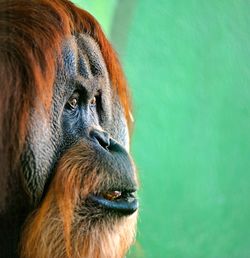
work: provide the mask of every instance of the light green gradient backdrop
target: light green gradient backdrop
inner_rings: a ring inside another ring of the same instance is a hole
[[[140,193],[141,205],[138,234],[138,241],[128,257],[133,258],[250,258],[250,46],[250,2],[246,0],[192,0],[188,1],[164,0],[155,1],[151,0],[86,0],[77,2],[97,17],[120,54],[133,94],[136,123],[132,149],[140,172],[142,188]]]
[[[115,9],[118,2],[117,0],[75,0],[74,3],[88,11],[95,16],[96,19],[101,23],[102,27],[106,34],[106,35],[110,35],[111,31],[112,23],[112,21],[114,14]]]

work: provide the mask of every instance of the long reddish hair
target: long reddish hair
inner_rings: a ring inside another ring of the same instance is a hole
[[[0,2],[0,74],[1,82],[0,107],[1,112],[0,117],[0,163],[2,168],[2,175],[6,175],[7,170],[14,170],[13,166],[19,158],[29,122],[29,112],[31,108],[36,107],[37,103],[42,104],[48,111],[51,103],[53,84],[55,78],[56,64],[56,56],[60,55],[62,41],[69,36],[75,33],[87,33],[97,42],[99,46],[106,64],[112,86],[117,93],[119,97],[126,116],[129,128],[131,124],[130,108],[131,108],[130,100],[125,78],[118,60],[114,51],[103,33],[99,24],[92,15],[71,3],[66,0],[9,0]]]
[[[28,128],[31,110],[43,106],[49,116],[58,59],[61,54],[61,47],[64,39],[78,33],[87,33],[98,43],[109,73],[109,78],[113,89],[118,95],[127,120],[128,126],[132,126],[130,112],[131,107],[129,94],[123,72],[115,53],[102,31],[98,22],[87,12],[78,8],[66,0],[7,0],[0,2],[0,83],[1,87],[0,100],[0,183],[6,186],[10,177],[15,180],[11,183],[16,185],[15,178],[20,177],[19,168],[19,162]],[[58,258],[67,257],[83,257],[78,255],[77,250],[86,257],[121,257],[127,250],[133,240],[136,217],[136,213],[128,217],[113,221],[112,227],[107,224],[95,228],[82,237],[78,231],[79,225],[85,227],[75,219],[74,213],[78,200],[78,194],[85,196],[79,175],[80,170],[84,179],[87,176],[89,182],[84,181],[84,191],[90,192],[102,182],[103,178],[99,178],[95,172],[97,168],[93,167],[91,172],[85,169],[86,163],[90,166],[94,163],[88,160],[84,162],[78,155],[84,149],[84,145],[74,146],[60,161],[48,192],[36,211],[26,221],[20,246],[21,257],[54,257]],[[6,199],[1,193],[5,191],[0,189],[0,206]],[[40,236],[45,240],[40,244]],[[71,232],[73,232],[73,238],[71,242]],[[75,160],[71,157],[76,158],[76,163],[71,163]],[[76,248],[71,244],[76,242]],[[105,254],[108,249],[109,255]],[[91,173],[92,177],[88,177]]]
[[[103,33],[99,24],[92,15],[85,11],[80,9],[67,0],[5,0],[0,2],[0,85],[1,89],[0,98],[0,183],[3,187],[0,191],[0,209],[6,199],[6,186],[10,184],[9,179],[15,187],[19,187],[21,183],[19,167],[19,162],[28,129],[31,110],[43,106],[49,118],[58,59],[61,53],[62,41],[74,34],[83,33],[89,34],[98,44],[107,67],[111,84],[119,98],[126,117],[129,129],[132,123],[130,114],[131,104],[125,78],[115,52]],[[60,175],[66,174],[63,166],[57,169],[57,174],[51,188],[43,202],[35,213],[35,217],[31,217],[26,224],[21,248],[23,257],[38,257],[41,250],[32,249],[39,240],[39,236],[45,232],[44,237],[48,236],[47,241],[52,243],[51,238],[56,236],[52,226],[58,226],[57,229],[64,234],[65,247],[61,249],[70,257],[71,249],[69,238],[70,224],[73,217],[72,211],[67,206],[76,202],[75,196],[69,195],[64,190],[70,185],[70,181],[62,182]],[[131,221],[128,227],[124,218],[123,223],[117,222],[117,226],[111,229],[101,230],[104,240],[103,247],[108,246],[113,253],[113,257],[120,257],[128,248],[133,238],[133,232],[136,221],[136,214],[127,219]],[[97,238],[94,230],[88,239],[89,245],[85,243],[83,253],[88,257],[105,257],[105,248],[99,247],[95,249],[95,256],[91,256],[92,245],[90,239]],[[53,223],[53,215],[63,218],[63,230],[59,230],[61,226]],[[77,171],[73,169],[67,173],[73,177],[73,182],[77,184]],[[48,253],[53,251],[54,245],[51,249],[44,247],[44,258]],[[44,212],[51,216],[51,220],[44,221]],[[57,256],[50,256],[61,258],[60,253],[56,252]],[[117,238],[115,229],[121,234]],[[119,243],[120,249],[114,249]],[[114,234],[114,238],[106,236]],[[59,195],[59,189],[63,193]],[[10,193],[9,199],[13,198]],[[113,240],[117,241],[114,246]]]
[[[89,207],[86,200],[89,193],[94,192],[99,189],[104,182],[111,179],[105,168],[97,164],[95,150],[91,148],[83,142],[79,142],[64,154],[60,160],[55,172],[55,176],[45,197],[38,209],[33,212],[26,221],[22,234],[22,238],[20,244],[20,254],[22,258],[46,258],[50,257],[57,258],[120,258],[124,256],[134,240],[137,217],[137,212],[129,216],[103,215],[103,211],[94,206],[94,214],[91,207]]]

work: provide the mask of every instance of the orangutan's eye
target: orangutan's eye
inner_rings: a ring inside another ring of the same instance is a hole
[[[70,108],[73,109],[77,108],[79,103],[79,93],[74,93],[70,98],[67,103]]]
[[[96,97],[94,97],[89,101],[91,102],[89,102],[92,107],[96,105]]]

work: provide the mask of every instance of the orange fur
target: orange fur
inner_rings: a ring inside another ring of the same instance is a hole
[[[33,215],[28,220],[25,227],[21,244],[21,257],[26,258],[45,258],[49,257],[58,258],[120,258],[124,256],[134,239],[137,214],[126,217],[121,217],[113,215],[107,215],[90,208],[86,202],[86,197],[90,192],[95,193],[102,187],[103,181],[110,180],[108,174],[102,167],[98,167],[93,160],[95,156],[94,150],[89,149],[85,144],[81,143],[73,147],[62,157],[51,185],[49,191],[41,205]]]
[[[93,16],[66,0],[8,0],[0,2],[0,75],[3,94],[0,94],[0,161],[1,167],[0,176],[4,186],[8,185],[8,175],[21,181],[20,176],[20,158],[30,122],[30,110],[44,111],[45,120],[49,121],[55,75],[59,58],[60,60],[62,42],[67,38],[76,33],[85,33],[91,36],[99,46],[109,74],[109,78],[114,92],[118,95],[127,120],[127,124],[131,129],[132,119],[130,98],[125,78],[115,52],[103,33],[100,26]],[[91,150],[82,143],[73,147],[60,160],[54,177],[47,193],[40,205],[29,217],[24,226],[20,247],[20,255],[24,258],[64,258],[68,257],[77,258],[120,258],[125,254],[133,240],[137,214],[125,217],[103,215],[102,211],[98,214],[85,205],[86,197],[90,192],[95,193],[109,180],[114,180],[103,167],[93,166],[95,155],[91,155]],[[5,195],[1,202],[5,202]]]
[[[2,89],[5,94],[0,94],[0,150],[2,154],[0,158],[0,165],[7,171],[2,174],[8,174],[8,171],[13,171],[19,158],[27,131],[27,126],[29,123],[29,110],[32,108],[37,108],[38,103],[43,105],[47,112],[51,104],[53,85],[55,77],[56,65],[57,60],[56,56],[60,56],[62,43],[64,39],[75,33],[87,33],[97,42],[99,46],[106,64],[112,86],[118,95],[125,113],[129,128],[131,128],[132,124],[130,113],[131,109],[131,103],[126,81],[121,67],[114,50],[106,38],[99,24],[93,16],[87,12],[77,7],[67,0],[10,0],[0,2],[0,40],[1,44],[0,51],[0,74]],[[13,39],[11,35],[15,35]]]

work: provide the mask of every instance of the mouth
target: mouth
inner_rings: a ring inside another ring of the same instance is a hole
[[[106,210],[111,211],[117,213],[121,215],[130,215],[134,213],[138,208],[138,201],[136,197],[135,196],[135,191],[123,190],[125,191],[119,190],[112,190],[103,193],[99,195],[90,194],[88,198],[91,202],[99,207],[101,207],[105,209]]]

